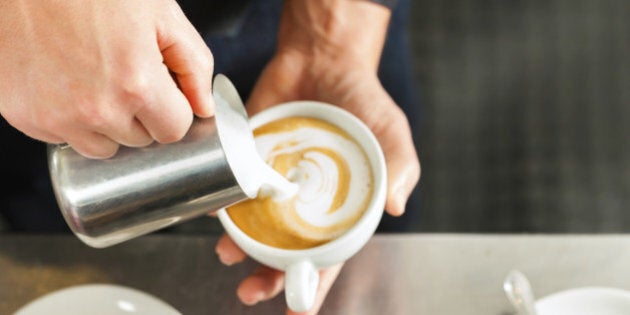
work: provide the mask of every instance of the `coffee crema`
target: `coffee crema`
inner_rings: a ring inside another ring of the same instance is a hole
[[[270,122],[254,130],[254,135],[258,152],[268,165],[290,181],[298,185],[298,192],[292,197],[280,200],[260,191],[257,197],[229,207],[227,211],[233,222],[245,233],[257,241],[274,247],[288,249],[305,249],[323,244],[338,237],[351,228],[361,217],[371,201],[373,192],[373,176],[369,161],[361,146],[349,135],[337,126],[320,119],[304,117],[289,117]]]

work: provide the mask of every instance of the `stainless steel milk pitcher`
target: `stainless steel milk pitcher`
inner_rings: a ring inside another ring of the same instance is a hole
[[[107,247],[188,219],[204,215],[256,195],[260,183],[250,175],[256,172],[255,165],[242,157],[258,158],[246,112],[235,88],[224,75],[216,75],[213,85],[213,95],[217,106],[215,117],[196,120],[182,141],[170,144],[155,144],[142,148],[121,147],[114,157],[103,160],[96,160],[83,157],[67,145],[48,145],[48,161],[52,184],[61,211],[68,225],[81,240],[92,247]]]

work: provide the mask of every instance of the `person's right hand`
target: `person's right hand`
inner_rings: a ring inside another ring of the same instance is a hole
[[[144,146],[156,141],[166,143],[180,140],[189,129],[194,114],[204,117],[212,116],[214,109],[211,91],[213,59],[207,46],[174,0],[135,1],[119,0],[97,1],[72,0],[56,1],[52,0],[30,1],[11,0],[0,2],[0,114],[13,126],[32,138],[51,143],[67,143],[80,153],[90,158],[104,158],[114,155],[120,144],[128,146]]]

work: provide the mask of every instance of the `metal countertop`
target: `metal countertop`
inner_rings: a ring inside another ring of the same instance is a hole
[[[611,235],[411,234],[377,234],[359,253],[347,262],[322,307],[320,314],[449,314],[509,314],[512,310],[502,291],[502,280],[513,267],[528,275],[538,298],[560,290],[584,286],[606,286],[630,289],[630,235]],[[80,284],[97,283],[119,284],[141,290],[160,298],[185,314],[281,314],[286,310],[282,293],[274,300],[251,307],[241,305],[235,293],[238,282],[257,266],[252,260],[232,268],[221,265],[213,249],[219,236],[190,236],[174,234],[153,234],[104,249],[90,248],[71,235],[20,235],[0,234],[0,314],[10,314],[31,300],[58,289]]]

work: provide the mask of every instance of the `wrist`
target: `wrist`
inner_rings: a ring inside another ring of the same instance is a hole
[[[376,72],[385,39],[391,11],[386,7],[371,1],[343,0],[286,0],[281,18],[278,42],[278,54],[289,54],[298,55],[313,66],[318,67],[339,66],[361,68],[371,71]]]

